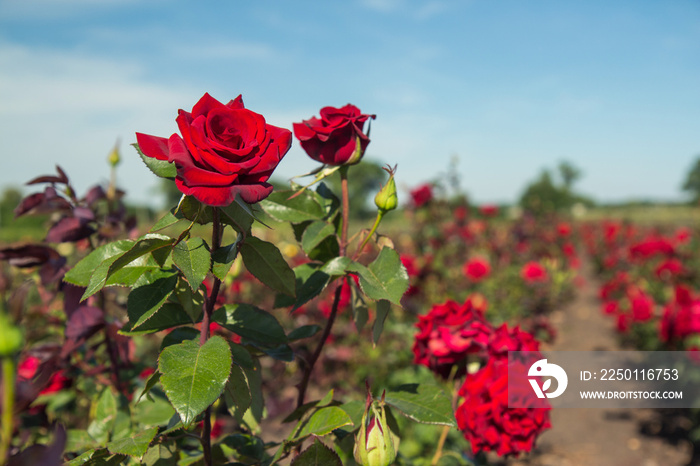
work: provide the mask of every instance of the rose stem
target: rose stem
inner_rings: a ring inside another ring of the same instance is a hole
[[[437,465],[442,455],[443,448],[448,435],[450,430],[450,426],[445,425],[442,430],[439,440],[435,455],[432,459],[431,466]],[[455,384],[453,389],[452,406],[453,412],[456,408],[456,405],[459,398],[459,389],[457,388],[459,384],[459,379]],[[452,370],[449,376],[448,380],[448,384],[453,384],[456,373],[456,365]]]
[[[342,289],[345,279],[343,278],[336,289],[331,312],[320,340],[317,345],[316,349],[307,363],[302,380],[299,386],[299,392],[297,402],[297,408],[304,404],[305,395],[313,368],[319,357],[330,333],[337,314]]]
[[[15,375],[16,369],[14,360],[11,356],[2,358],[3,384],[3,401],[2,405],[3,409],[2,415],[2,419],[0,423],[0,465],[4,465],[8,455],[12,438],[13,428],[13,418],[15,391]]]
[[[348,233],[349,213],[349,200],[348,177],[348,166],[342,166],[339,171],[341,180],[342,204],[342,224],[340,248],[340,255],[341,257],[346,255]]]
[[[214,281],[211,292],[205,302],[200,334],[200,345],[204,345],[209,338],[210,334],[210,324],[211,316],[221,285],[221,281],[218,277],[214,276]],[[201,437],[201,441],[205,465],[212,466],[211,447],[211,407],[208,407],[205,412]],[[213,252],[220,248],[222,235],[219,210],[213,207],[213,221],[212,242],[211,251]]]

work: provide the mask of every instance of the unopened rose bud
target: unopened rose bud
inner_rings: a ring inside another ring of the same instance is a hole
[[[385,186],[382,187],[375,197],[374,201],[378,209],[384,213],[396,209],[398,202],[397,190],[394,176],[396,167],[392,168],[383,167],[391,176]]]
[[[362,423],[355,440],[354,455],[356,461],[363,466],[387,466],[393,463],[396,459],[398,443],[386,422],[386,415],[384,406],[382,403],[379,413],[374,406],[371,406],[373,416],[368,426],[366,421],[369,407],[366,409],[362,419]]]
[[[113,149],[108,156],[107,160],[111,167],[116,167],[120,162],[120,156],[118,146],[119,145],[115,145]]]
[[[0,335],[3,335],[0,339],[0,357],[6,357],[14,355],[22,349],[23,339],[21,330],[12,323],[6,314],[0,312]]]

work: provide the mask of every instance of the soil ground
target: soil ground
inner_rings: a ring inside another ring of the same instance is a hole
[[[675,466],[700,464],[693,456],[692,445],[686,440],[679,440],[662,434],[667,428],[669,415],[658,410],[646,409],[556,409],[551,412],[552,427],[539,438],[536,448],[529,456],[503,462],[507,465],[562,466],[593,465],[598,466]],[[553,351],[620,350],[614,327],[614,320],[601,314],[597,292],[599,283],[594,279],[589,264],[584,262],[581,272],[585,282],[579,290],[576,299],[552,316],[553,323],[559,334],[554,344],[544,349]]]

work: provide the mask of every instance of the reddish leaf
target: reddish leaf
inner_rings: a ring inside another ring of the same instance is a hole
[[[64,295],[63,301],[64,311],[67,317],[70,318],[74,311],[80,307],[81,298],[87,288],[78,286],[65,282],[63,282],[62,285],[63,297]]]
[[[64,217],[51,227],[45,239],[49,243],[76,242],[89,236],[96,231],[89,226],[87,220],[76,217]]]
[[[88,338],[103,327],[105,323],[103,311],[98,308],[90,306],[81,306],[73,312],[66,325],[65,335],[67,339],[79,340]]]
[[[0,248],[0,260],[6,260],[13,266],[22,268],[31,267],[44,264],[52,260],[57,260],[63,258],[53,248],[46,246],[34,244],[17,247]]]
[[[91,188],[90,188],[86,195],[84,199],[90,207],[91,206],[98,201],[106,198],[106,194],[103,189],[100,185],[97,185]]]

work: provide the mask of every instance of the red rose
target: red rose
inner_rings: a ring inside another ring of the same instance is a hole
[[[325,107],[320,110],[320,119],[315,117],[293,124],[294,134],[303,148],[311,158],[325,164],[335,166],[358,163],[370,141],[369,137],[363,133],[363,125],[369,118],[374,119],[377,115],[362,114],[360,110],[353,105],[349,104],[341,108]]]
[[[148,157],[175,163],[177,168],[176,185],[181,192],[194,197],[202,203],[213,206],[225,206],[233,202],[238,193],[246,203],[255,203],[267,197],[274,189],[267,181],[291,145],[291,131],[267,124],[263,116],[244,108],[241,95],[224,105],[206,93],[193,108],[192,113],[180,110],[176,120],[182,136],[174,134],[168,139],[144,134],[136,133],[140,150]]]
[[[416,325],[419,331],[416,335],[413,347],[414,363],[424,365],[436,373],[446,378],[450,375],[453,366],[458,365],[457,377],[463,375],[466,371],[465,361],[468,355],[473,354],[477,355],[484,354],[488,344],[489,337],[493,330],[481,311],[475,308],[470,297],[461,305],[453,301],[434,306],[427,315],[419,317],[419,321]]]
[[[423,184],[414,189],[410,191],[410,193],[414,207],[418,208],[426,204],[432,200],[433,196],[432,186],[429,184]]]
[[[468,375],[458,394],[465,400],[458,406],[455,414],[458,426],[470,443],[473,453],[494,451],[499,455],[518,455],[521,451],[530,452],[538,436],[546,429],[550,428],[549,413],[550,408],[508,408],[508,364],[502,360],[490,359],[485,367],[474,374]],[[526,373],[527,368],[516,361],[515,365],[523,366],[518,369]],[[511,370],[517,369],[511,365]],[[528,398],[532,398],[530,392]]]
[[[467,278],[469,278],[471,281],[478,282],[488,276],[491,270],[490,265],[485,259],[481,258],[474,258],[467,262],[464,266],[463,271]]]
[[[491,217],[497,215],[499,212],[499,207],[495,205],[484,205],[479,208],[481,214],[486,217]]]
[[[539,341],[535,339],[533,335],[522,330],[517,326],[509,330],[505,322],[491,334],[489,341],[488,350],[490,359],[497,359],[503,361],[508,361],[508,352],[513,351],[523,352],[532,351],[539,351]]]
[[[527,263],[522,267],[521,272],[521,276],[525,281],[529,283],[540,282],[546,281],[548,277],[546,269],[538,262],[533,261]]]

